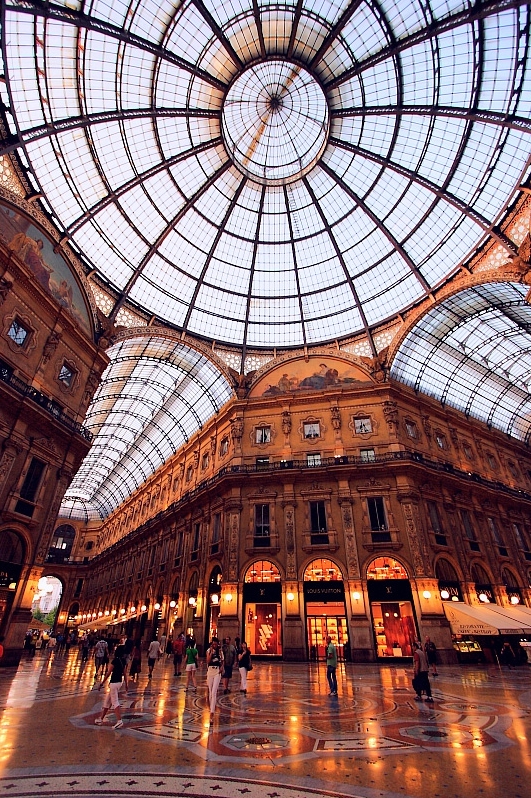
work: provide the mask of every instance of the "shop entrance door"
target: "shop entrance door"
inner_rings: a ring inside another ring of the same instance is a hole
[[[347,643],[347,626],[346,617],[342,614],[332,615],[330,606],[325,607],[328,613],[310,614],[313,608],[307,604],[307,623],[308,645],[309,658],[313,661],[321,660],[326,662],[326,639],[329,635],[337,649],[338,660],[344,660],[344,648]],[[344,608],[340,604],[340,608],[344,613]]]

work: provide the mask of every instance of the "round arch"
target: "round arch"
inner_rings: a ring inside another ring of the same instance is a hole
[[[396,580],[409,579],[409,572],[407,567],[398,559],[385,555],[379,555],[368,562],[365,568],[365,572],[367,580],[387,580],[391,579]]]
[[[487,603],[496,603],[495,595],[492,585],[492,577],[482,563],[475,561],[470,566],[471,577],[475,584],[476,594],[479,602],[486,604]]]
[[[244,575],[244,583],[267,582],[280,582],[282,578],[280,567],[278,564],[270,560],[256,560],[247,565]]]
[[[435,575],[438,581],[439,592],[442,601],[463,601],[461,586],[462,575],[458,572],[458,566],[453,563],[447,556],[441,556],[437,558],[434,567]]]
[[[344,577],[342,568],[333,560],[329,558],[317,558],[313,557],[306,565],[303,569],[302,574],[303,582],[316,581],[343,581]]]

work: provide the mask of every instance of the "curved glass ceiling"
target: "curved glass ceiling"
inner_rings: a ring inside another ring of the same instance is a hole
[[[526,300],[528,286],[510,283],[491,283],[465,290],[449,298],[428,312],[404,339],[393,361],[391,377],[483,421],[521,440],[528,442],[531,429],[531,308]]]
[[[106,517],[152,474],[216,412],[232,397],[233,393],[228,381],[205,356],[181,343],[154,335],[152,337],[132,338],[121,341],[107,351],[111,359],[87,413],[85,424],[95,436],[92,446],[65,495],[59,516],[86,520]]]
[[[295,346],[333,340],[374,326],[423,298],[451,275],[498,221],[526,171],[529,147],[531,89],[528,63],[529,8],[519,0],[468,3],[463,0],[306,0],[270,3],[257,0],[150,0],[43,3],[36,0],[5,0],[3,25],[4,97],[11,110],[11,137],[0,152],[21,148],[58,222],[92,268],[118,293],[114,314],[127,301],[186,331],[222,342],[255,347]]]

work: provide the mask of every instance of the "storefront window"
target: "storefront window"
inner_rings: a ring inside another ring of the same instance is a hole
[[[282,656],[282,648],[281,576],[278,567],[269,560],[261,560],[252,564],[247,571],[244,578],[244,638],[247,643],[252,654],[260,656]]]
[[[319,581],[342,580],[343,576],[338,566],[329,559],[320,558],[312,561],[305,570],[304,575],[304,581]]]
[[[367,571],[367,579],[408,579],[408,573],[401,564],[401,563],[389,557],[380,557],[373,560],[369,565]]]
[[[280,582],[281,576],[277,567],[274,563],[264,560],[253,563],[252,565],[247,571],[245,575],[245,582]]]
[[[413,653],[413,644],[418,635],[414,614],[411,588],[407,571],[401,563],[390,557],[377,557],[369,565],[367,571],[368,588],[377,656],[381,658],[398,657],[411,657]]]
[[[326,637],[330,636],[337,650],[339,659],[348,658],[349,654],[346,613],[344,596],[343,573],[333,561],[323,558],[318,558],[309,563],[304,572],[304,590],[307,624],[307,637],[309,657],[311,661],[326,660]]]

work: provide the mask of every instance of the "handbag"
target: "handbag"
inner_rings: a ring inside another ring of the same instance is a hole
[[[250,663],[247,669],[247,671],[249,671],[253,670],[253,665]]]

